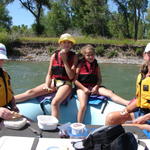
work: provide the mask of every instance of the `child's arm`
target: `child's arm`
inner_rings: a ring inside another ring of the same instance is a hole
[[[150,125],[148,124],[136,124],[133,123],[129,124],[121,124],[124,126],[129,126],[134,127],[134,126],[139,128],[143,130],[145,129],[149,131],[150,131]]]
[[[75,66],[77,65],[77,61],[78,61],[76,54],[74,57],[74,61],[72,66],[70,67],[68,63],[66,52],[63,50],[61,50],[60,53],[61,56],[63,61],[66,72],[70,80],[74,79],[75,75]]]
[[[129,114],[135,110],[137,108],[136,103],[136,99],[134,100],[129,104],[121,111],[121,115],[125,115]]]
[[[145,114],[144,116],[141,116],[134,120],[133,121],[134,124],[143,124],[147,121],[150,120],[150,113],[147,113],[149,114]]]
[[[52,63],[54,59],[55,55],[56,54],[53,54],[50,59],[50,61],[48,70],[45,80],[45,85],[44,89],[49,90],[49,89],[52,90],[51,84],[52,80],[51,77],[52,73],[51,69],[52,67]],[[54,88],[54,90],[55,90],[55,89]]]

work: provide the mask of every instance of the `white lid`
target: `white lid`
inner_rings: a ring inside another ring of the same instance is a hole
[[[58,124],[59,121],[58,120],[56,117],[48,115],[40,115],[36,117],[38,118],[37,119],[40,124],[50,125],[57,124]]]
[[[72,123],[71,126],[71,128],[78,130],[85,128],[85,125],[81,123]]]

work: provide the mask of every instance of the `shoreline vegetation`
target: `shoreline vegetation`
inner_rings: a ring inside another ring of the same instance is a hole
[[[96,57],[96,58],[99,64],[100,63],[104,63],[108,64],[106,63],[110,64],[108,63],[125,64],[130,64],[141,65],[143,63],[143,59],[138,57],[124,57],[120,58],[118,57],[112,58],[100,57]],[[9,57],[9,61],[28,61],[43,62],[49,62],[50,58],[50,55],[44,56],[36,55],[36,56],[31,54],[27,56],[22,56],[18,57],[12,56]]]
[[[148,42],[148,40],[137,40],[137,41],[126,39],[128,40],[123,40],[98,38],[78,37],[77,39],[77,43],[74,47],[73,49],[78,53],[81,47],[87,44],[92,44],[95,48],[98,62],[101,63],[109,63],[128,64],[142,64],[143,60],[142,61],[142,56],[145,46]],[[12,42],[7,45],[9,59],[11,60],[18,61],[35,61],[39,62],[42,61],[49,61],[50,57],[50,54],[57,49],[58,43],[57,45],[58,38],[44,38],[32,37],[34,38],[27,37],[29,38],[21,38],[18,40]]]

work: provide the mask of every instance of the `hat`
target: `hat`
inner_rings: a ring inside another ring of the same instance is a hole
[[[4,60],[8,59],[5,45],[1,43],[0,44],[0,59],[6,59]]]
[[[144,53],[150,52],[150,43],[148,43],[144,51]]]
[[[72,42],[74,45],[76,42],[72,35],[71,35],[67,33],[61,35],[59,40],[58,41],[59,45],[62,41],[67,41],[65,40]]]

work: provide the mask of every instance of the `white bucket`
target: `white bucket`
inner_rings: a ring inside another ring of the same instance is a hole
[[[81,123],[72,123],[71,126],[71,131],[73,135],[80,135],[84,134],[85,130],[85,125]]]
[[[39,115],[38,117],[37,115],[38,124],[39,128],[43,130],[55,130],[57,127],[59,121],[58,120],[56,117],[48,115]]]

